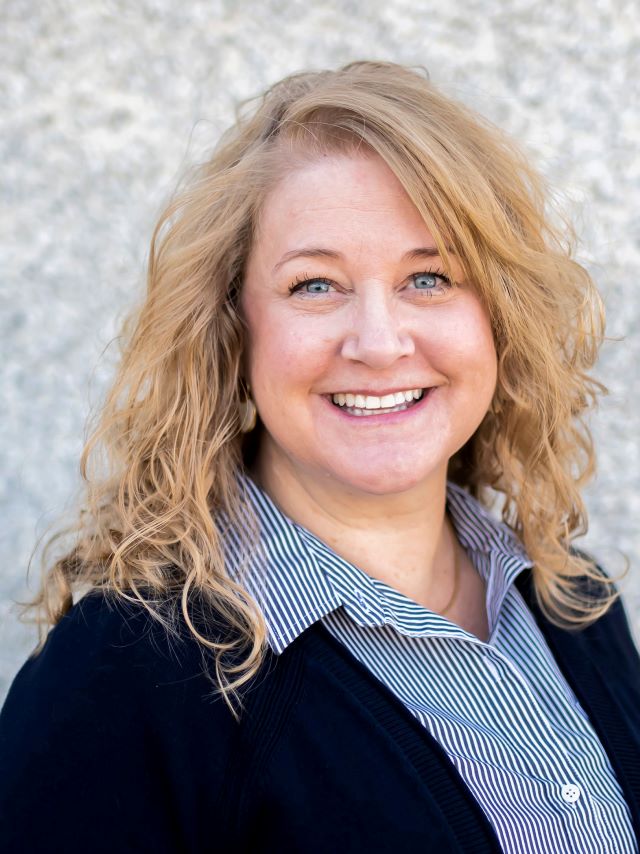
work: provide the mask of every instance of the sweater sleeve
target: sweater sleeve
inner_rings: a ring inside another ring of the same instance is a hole
[[[213,686],[203,673],[201,653],[195,642],[170,643],[163,628],[140,609],[126,611],[96,593],[80,601],[50,633],[42,653],[26,662],[13,682],[0,717],[0,849],[6,854],[50,852],[163,852],[220,850],[211,844],[212,832],[229,818],[220,813],[221,797],[233,768],[238,728],[223,699],[214,695]]]

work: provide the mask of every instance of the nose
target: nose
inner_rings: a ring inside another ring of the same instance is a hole
[[[413,355],[415,349],[413,338],[401,317],[400,308],[383,289],[371,288],[354,304],[351,327],[344,339],[341,352],[343,357],[350,360],[362,362],[375,369],[382,369],[388,367],[401,357]]]

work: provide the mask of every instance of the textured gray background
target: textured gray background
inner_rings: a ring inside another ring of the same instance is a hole
[[[553,185],[581,235],[581,259],[592,270],[606,299],[612,340],[603,351],[598,374],[612,389],[592,421],[600,452],[599,476],[587,494],[592,524],[585,544],[613,571],[621,567],[620,549],[630,557],[633,569],[623,588],[635,631],[640,625],[639,375],[640,338],[639,157],[640,8],[635,0],[447,0],[344,0],[340,3],[145,0],[138,2],[1,0],[1,195],[0,232],[2,308],[0,338],[2,412],[0,441],[2,573],[0,577],[0,701],[32,642],[34,630],[17,623],[13,600],[26,595],[26,565],[35,540],[74,502],[86,416],[99,401],[111,374],[117,347],[112,342],[125,308],[140,294],[148,239],[161,205],[184,167],[200,157],[230,120],[234,103],[295,69],[331,67],[356,58],[379,58],[426,65],[434,81],[517,136]]]

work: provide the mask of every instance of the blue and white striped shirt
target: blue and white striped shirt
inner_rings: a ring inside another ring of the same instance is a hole
[[[241,478],[260,525],[261,541],[244,582],[265,615],[269,645],[277,655],[318,619],[377,678],[385,684],[438,741],[492,823],[503,850],[514,854],[622,852],[637,852],[629,811],[608,759],[588,719],[557,666],[545,640],[513,581],[531,563],[511,529],[491,517],[478,501],[456,485],[448,483],[447,506],[457,536],[486,585],[486,603],[490,635],[486,643],[351,564],[305,528],[290,520],[249,477]],[[227,531],[225,545],[231,571],[240,552],[232,531]]]

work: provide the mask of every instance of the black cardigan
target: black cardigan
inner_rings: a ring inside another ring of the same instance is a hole
[[[27,662],[15,679],[0,717],[0,850],[5,854],[132,852],[228,852],[325,854],[329,852],[499,852],[500,848],[493,829],[440,746],[399,700],[317,622],[277,657],[269,652],[263,668],[244,697],[245,712],[238,726],[201,672],[201,651],[189,637],[179,644],[167,642],[163,630],[140,609],[111,604],[97,593],[84,598],[52,631],[40,656]],[[636,837],[640,837],[640,661],[620,602],[592,627],[573,633],[552,626],[534,604],[527,572],[517,580],[563,672],[602,740],[631,810]]]

